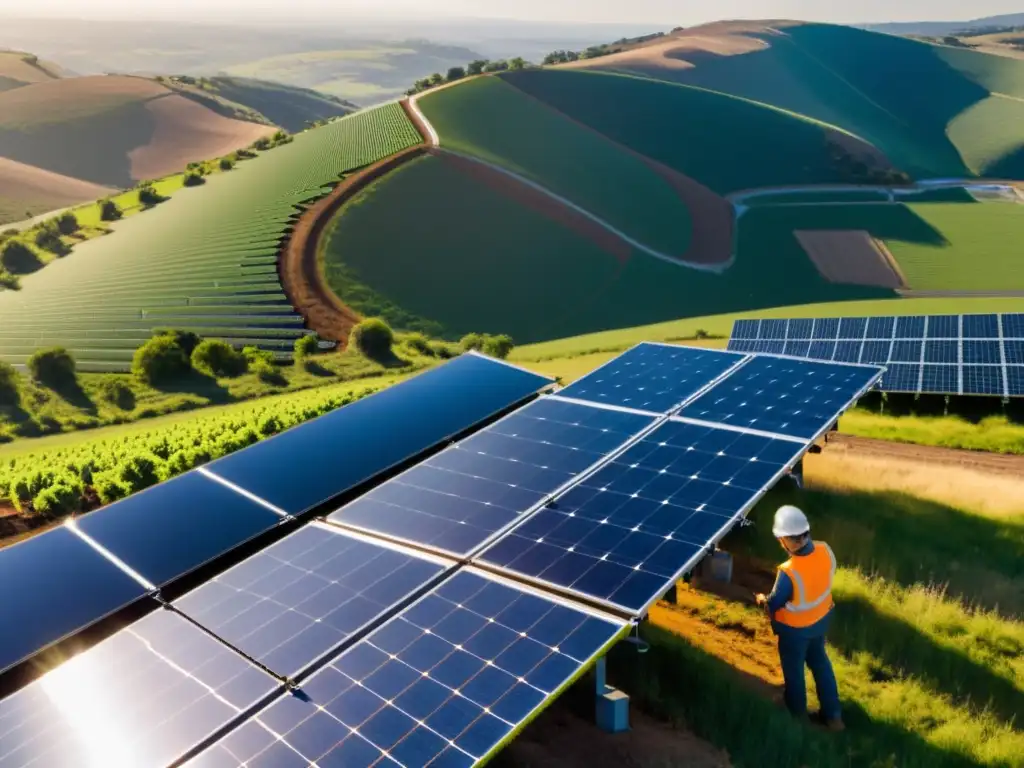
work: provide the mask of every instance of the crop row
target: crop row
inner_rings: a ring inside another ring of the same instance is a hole
[[[420,142],[420,136],[397,103],[355,114],[296,136],[294,141],[210,178],[203,186],[179,191],[172,198],[144,214],[120,221],[111,235],[80,244],[70,255],[21,280],[21,291],[0,291],[0,360],[23,364],[24,351],[43,337],[48,343],[64,346],[78,359],[80,370],[111,370],[111,360],[125,360],[122,343],[106,350],[95,342],[112,336],[111,331],[143,332],[140,342],[155,328],[171,326],[203,332],[203,336],[246,338],[248,342],[270,349],[279,347],[280,332],[301,333],[303,321],[287,303],[278,278],[276,260],[282,240],[301,206],[316,198],[344,174]],[[96,332],[91,339],[82,333]]]

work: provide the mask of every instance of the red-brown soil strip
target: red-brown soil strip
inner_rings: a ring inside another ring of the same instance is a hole
[[[1024,456],[909,444],[871,438],[858,437],[839,433],[830,433],[828,437],[829,450],[836,447],[861,455],[917,461],[935,465],[959,466],[1018,477],[1024,477]]]
[[[425,153],[425,146],[418,145],[402,151],[349,176],[330,193],[303,212],[283,249],[279,264],[279,274],[283,287],[293,306],[306,320],[307,326],[323,338],[345,344],[353,326],[361,320],[360,315],[340,301],[327,284],[318,263],[319,242],[326,226],[345,203],[368,186],[399,166]]]
[[[830,283],[881,287],[895,290],[908,287],[899,265],[886,247],[864,230],[796,230],[794,235],[822,277]]]

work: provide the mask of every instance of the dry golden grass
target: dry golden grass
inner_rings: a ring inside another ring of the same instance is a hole
[[[944,465],[931,465],[917,461],[865,456],[829,449],[821,454],[809,455],[805,462],[806,481],[811,488],[841,491],[887,491],[900,492],[960,509],[994,517],[1024,516],[1024,478],[993,474],[974,469]]]

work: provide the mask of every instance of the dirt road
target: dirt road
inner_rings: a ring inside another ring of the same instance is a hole
[[[992,453],[908,444],[834,433],[829,433],[827,450],[837,449],[860,455],[895,458],[933,464],[940,464],[979,469],[991,473],[1012,475],[1019,478],[1024,477],[1024,456],[996,454]]]

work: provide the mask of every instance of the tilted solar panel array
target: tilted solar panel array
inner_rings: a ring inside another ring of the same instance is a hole
[[[881,370],[643,343],[556,395],[542,396],[259,551],[0,702],[0,765],[66,766],[71,753],[91,764],[149,766],[472,766],[486,760],[625,632],[671,584],[708,553],[851,403],[876,382]],[[97,589],[86,608],[49,627],[19,603],[3,620],[36,619],[35,650],[137,600],[231,550],[537,392],[548,380],[500,363],[468,356],[409,382],[346,408],[122,502],[36,540],[74,564],[76,587]],[[22,549],[19,558],[0,557],[0,573],[43,552]],[[53,579],[43,585],[61,607],[73,604]],[[4,651],[10,664],[33,650],[24,644]]]
[[[887,371],[880,385],[880,390],[892,392],[1024,397],[1024,314],[979,314],[894,317],[736,320],[728,349],[739,352],[761,352],[830,361],[886,365]]]

